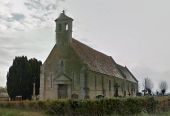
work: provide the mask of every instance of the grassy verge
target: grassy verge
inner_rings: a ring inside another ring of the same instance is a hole
[[[43,112],[39,112],[27,110],[18,109],[10,108],[0,108],[0,116],[50,116],[48,115]],[[142,113],[138,115],[134,115],[137,116],[170,116],[170,110],[169,112],[165,112],[160,114],[154,114],[150,115],[145,113]],[[112,116],[121,116],[119,115],[115,115],[117,114],[113,115],[115,114],[111,115]]]
[[[0,116],[48,116],[43,112],[39,112],[27,110],[16,109],[10,108],[0,108]]]
[[[134,116],[170,116],[170,111],[167,112],[158,113],[150,114],[144,113],[142,112],[141,114],[137,115]]]
[[[169,112],[165,112],[160,114],[160,116],[170,116],[170,110]]]

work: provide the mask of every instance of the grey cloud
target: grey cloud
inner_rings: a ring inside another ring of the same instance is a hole
[[[41,21],[45,21],[46,20],[42,17],[34,15],[30,15],[33,17],[31,18],[37,19]]]
[[[23,0],[23,2],[20,2],[19,7],[23,7],[23,11],[18,13],[19,12],[15,9],[13,9],[13,5],[14,6],[18,4],[15,2],[10,2],[4,3],[6,4],[0,4],[0,8],[1,6],[2,5],[4,10],[8,15],[7,15],[4,13],[0,13],[0,21],[1,25],[0,28],[0,33],[8,29],[9,30],[21,31],[34,28],[38,28],[44,26],[42,27],[49,25],[49,19],[51,19],[54,15],[55,12],[58,7],[58,2],[61,1],[65,1],[63,0]],[[34,22],[33,26],[32,23],[32,22]]]
[[[46,11],[52,10],[56,10],[57,8],[57,4],[53,4],[55,3],[49,1],[48,4],[43,4],[43,2],[39,0],[27,0],[24,4],[28,9],[33,10],[33,9],[36,10],[45,10],[43,11],[47,10]]]
[[[0,19],[3,20],[7,21],[7,22],[20,21],[24,20],[26,18],[24,14],[16,13],[11,13],[11,16],[13,17],[10,17],[0,16]]]
[[[25,6],[18,6],[26,8],[26,11],[26,12],[18,12],[10,6],[9,8],[9,5],[3,5],[8,9],[10,10],[5,10],[8,14],[9,15],[2,14],[0,12],[0,22],[1,26],[4,31],[0,30],[0,75],[0,86],[5,86],[5,83],[6,79],[5,79],[9,66],[11,66],[12,60],[13,60],[15,56],[20,56],[25,55],[31,58],[31,57],[35,57],[41,60],[42,60],[42,56],[46,57],[48,55],[47,53],[51,50],[49,49],[48,49],[44,46],[43,45],[47,44],[48,39],[41,39],[44,37],[44,36],[39,36],[32,38],[33,37],[33,33],[37,35],[40,35],[45,32],[43,32],[38,34],[33,32],[27,33],[26,30],[21,32],[21,30],[27,26],[31,25],[30,28],[34,27],[33,25],[32,27],[32,22],[37,23],[44,22],[45,24],[44,25],[48,24],[47,20],[52,17],[52,15],[56,12],[54,12],[57,8],[57,4],[54,4],[55,0],[51,0],[47,1],[48,3],[46,4],[42,2],[44,0],[24,0],[23,5]],[[11,33],[11,29],[13,31],[13,30],[17,31],[17,33],[13,32]],[[8,30],[7,32],[4,28],[5,26]],[[52,34],[45,36],[47,38]],[[38,28],[42,25],[40,23],[40,25]],[[46,54],[47,55],[42,55],[42,54]],[[1,3],[0,6],[2,5]],[[29,11],[28,13],[27,10]],[[30,35],[29,37],[27,36]]]
[[[20,21],[25,19],[25,16],[22,14],[16,13],[12,13],[12,19],[15,20]]]
[[[0,33],[3,33],[4,29],[3,31],[3,27],[6,31],[8,28],[8,31],[13,30],[19,31],[23,31],[24,29],[21,27],[25,27],[24,23],[23,23],[26,18],[24,14],[16,13],[11,13],[11,17],[1,16],[0,17],[0,21],[2,29],[2,31],[0,28]]]
[[[33,9],[37,9],[42,8],[42,6],[40,0],[28,0],[24,3],[27,8],[31,10]]]
[[[47,6],[46,5],[46,10],[53,10],[57,9],[57,5],[51,4]]]

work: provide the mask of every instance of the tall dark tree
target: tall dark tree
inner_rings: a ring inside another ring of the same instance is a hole
[[[28,61],[27,57],[23,56],[21,57],[16,57],[14,60],[12,65],[9,69],[9,71],[7,75],[7,90],[9,95],[12,100],[14,100],[16,96],[22,96],[23,101],[24,100],[26,99],[30,99],[32,98],[33,90],[33,84],[35,80],[34,75],[35,75],[34,73],[36,72],[34,68],[33,69],[34,65],[30,64],[32,63]],[[39,73],[38,71],[37,73]],[[38,79],[37,81],[39,81]]]
[[[35,84],[35,92],[36,98],[39,94],[40,82],[40,68],[42,64],[42,62],[37,60],[38,59],[33,58],[29,60],[29,64],[30,64],[32,70],[33,84]]]
[[[21,57],[16,57],[13,62],[12,66],[11,66],[7,75],[7,87],[8,93],[11,98],[11,99],[15,99],[16,96],[22,96],[23,99],[30,98],[31,94],[30,96],[31,79],[32,81],[31,75],[32,71],[31,73],[31,68],[28,62],[27,57],[23,56]]]

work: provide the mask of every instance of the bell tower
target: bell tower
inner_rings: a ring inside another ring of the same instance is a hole
[[[55,21],[56,23],[56,45],[60,47],[64,46],[68,46],[72,41],[72,23],[73,19],[69,17],[66,15],[65,16],[65,11],[63,11]]]

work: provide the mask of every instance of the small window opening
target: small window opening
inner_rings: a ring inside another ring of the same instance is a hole
[[[109,91],[111,91],[111,81],[109,79]]]
[[[67,32],[68,28],[68,24],[65,25],[65,29]]]
[[[58,31],[62,31],[62,27],[61,23],[59,24],[58,25]]]

